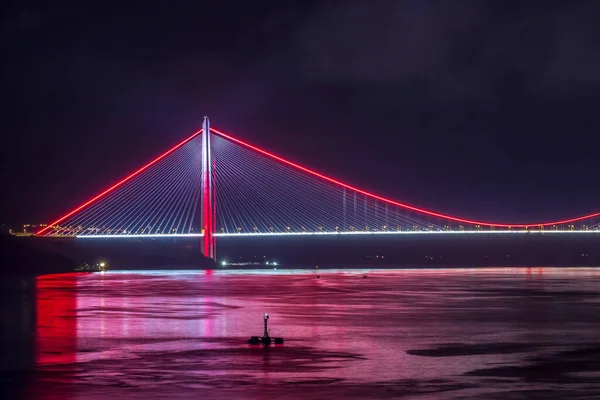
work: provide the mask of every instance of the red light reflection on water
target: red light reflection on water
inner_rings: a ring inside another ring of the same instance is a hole
[[[251,272],[239,271],[155,272],[57,275],[37,279],[37,362],[41,371],[51,372],[38,382],[40,398],[45,398],[48,390],[73,390],[82,399],[139,397],[150,398],[188,391],[188,397],[220,397],[251,398],[303,396],[306,387],[306,397],[337,397],[323,392],[334,386],[339,398],[360,397],[356,391],[365,387],[362,397],[381,398],[395,390],[399,395],[420,381],[415,390],[444,391],[447,381],[455,388],[466,383],[489,390],[489,383],[470,372],[485,371],[498,365],[528,368],[530,359],[563,346],[589,346],[597,342],[597,312],[600,302],[594,301],[600,279],[600,269],[484,269],[323,271],[320,278],[304,271]],[[285,337],[285,346],[247,346],[248,336],[262,334],[264,312],[269,312],[271,336]],[[300,390],[290,383],[311,383]],[[509,382],[495,385],[502,390],[509,390]],[[317,386],[314,382],[338,382]],[[99,389],[96,398],[89,393]],[[507,351],[497,351],[500,344]]]
[[[70,364],[76,361],[77,343],[76,325],[77,295],[76,290],[78,273],[56,275],[36,277],[36,364]]]

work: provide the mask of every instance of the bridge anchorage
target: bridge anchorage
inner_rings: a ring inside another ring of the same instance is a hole
[[[239,237],[346,235],[504,234],[600,234],[600,212],[552,221],[508,224],[462,218],[409,205],[360,189],[273,154],[211,127],[209,119],[205,116],[202,128],[151,161],[37,232],[37,236],[87,238],[197,237],[202,239],[201,248],[205,256],[216,259],[216,239],[224,237]]]

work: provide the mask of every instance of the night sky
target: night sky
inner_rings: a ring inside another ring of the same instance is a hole
[[[250,1],[55,2],[16,1],[2,15],[2,201],[0,223],[50,222],[198,129],[204,115],[209,115],[213,126],[268,150],[352,184],[407,203],[467,218],[526,222],[576,216],[600,210],[600,27],[600,1],[434,1],[430,0]]]

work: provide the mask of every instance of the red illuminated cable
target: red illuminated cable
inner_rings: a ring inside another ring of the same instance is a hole
[[[55,225],[63,221],[72,215],[94,202],[142,172],[168,155],[187,143],[203,131],[199,130],[189,137],[158,157],[120,181],[113,185],[85,203],[81,205],[67,214],[53,222],[36,233],[36,235],[40,235]]]
[[[372,198],[400,207],[432,216],[459,222],[477,225],[490,226],[488,227],[521,228],[547,226],[565,224],[599,216],[600,212],[574,218],[552,222],[525,224],[507,224],[476,221],[447,215],[423,209],[405,204],[389,199],[377,195],[357,188],[334,179],[292,162],[235,138],[211,127],[211,131],[231,141],[278,161],[317,177]]]

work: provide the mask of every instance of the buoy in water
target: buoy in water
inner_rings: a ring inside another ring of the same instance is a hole
[[[261,344],[265,346],[269,345],[273,342],[276,344],[284,344],[284,339],[280,337],[271,338],[268,333],[268,329],[267,327],[269,316],[266,312],[264,315],[264,330],[263,337],[253,336],[248,340],[248,344]]]

